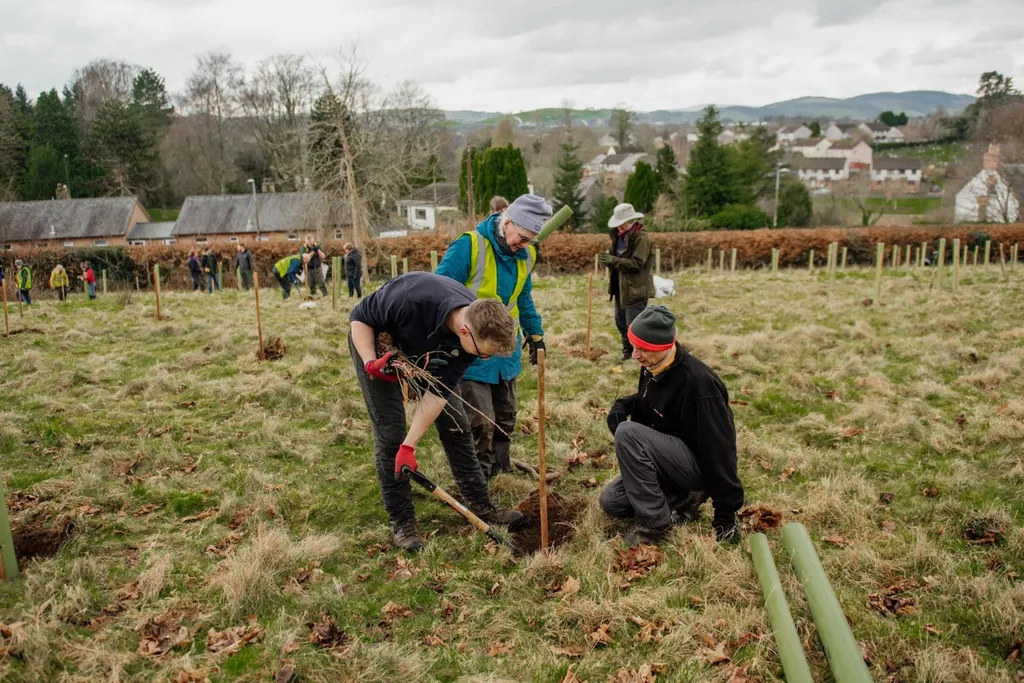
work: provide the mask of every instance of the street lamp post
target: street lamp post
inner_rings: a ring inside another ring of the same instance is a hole
[[[254,178],[253,180],[251,177],[248,181],[252,188],[255,222],[256,220],[256,238],[259,242],[260,232],[260,227],[258,203]]]
[[[773,217],[773,228],[777,228],[778,211],[780,188],[780,177],[781,171],[785,168],[781,163],[777,163],[775,174],[775,197]]]

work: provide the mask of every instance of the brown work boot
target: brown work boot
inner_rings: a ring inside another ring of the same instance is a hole
[[[397,523],[393,523],[391,532],[393,545],[397,548],[409,552],[415,552],[420,550],[423,546],[422,540],[419,536],[417,526],[414,519],[409,519]]]
[[[523,526],[525,522],[525,518],[523,514],[515,509],[501,509],[496,506],[492,502],[488,501],[484,503],[475,505],[470,505],[469,509],[481,519],[490,525],[495,524],[505,526],[511,531],[515,531]]]

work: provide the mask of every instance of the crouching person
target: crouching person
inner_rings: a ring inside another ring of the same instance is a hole
[[[714,509],[713,529],[719,542],[739,538],[735,515],[743,503],[744,492],[737,472],[736,435],[727,389],[715,372],[676,343],[675,317],[665,306],[653,305],[642,311],[628,328],[628,337],[634,348],[632,357],[642,365],[637,394],[616,400],[608,415],[608,427],[612,431],[620,474],[600,494],[600,506],[609,516],[634,519],[634,526],[624,538],[628,544],[656,543],[668,533],[673,523],[698,520],[700,505],[710,496]]]
[[[502,524],[514,530],[525,521],[519,510],[497,508],[490,499],[487,482],[478,460],[469,422],[457,385],[475,359],[510,355],[516,348],[516,329],[508,309],[497,299],[479,299],[461,283],[432,273],[410,273],[392,279],[364,299],[351,311],[349,345],[356,373],[371,422],[378,480],[391,524],[392,541],[400,550],[415,551],[423,546],[416,527],[410,483],[402,468],[418,469],[414,449],[429,427],[434,424],[455,480],[468,508],[489,524]],[[420,396],[408,427],[398,369],[393,366],[398,352],[430,375],[411,378]]]

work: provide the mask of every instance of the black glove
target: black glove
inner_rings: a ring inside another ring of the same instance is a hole
[[[613,436],[618,426],[623,422],[628,421],[633,405],[633,397],[617,399],[611,408],[607,417],[607,425]]]
[[[530,362],[533,366],[538,364],[538,350],[546,350],[546,345],[542,338],[535,340],[530,336],[527,336],[524,342],[524,348],[528,348]]]
[[[615,257],[611,254],[607,253],[602,253],[599,255],[599,259],[602,265],[609,267],[613,265],[615,261]]]
[[[716,518],[713,523],[713,528],[715,533],[716,539],[719,543],[734,543],[739,541],[741,536],[740,531],[734,516],[730,516],[730,518],[721,520]]]

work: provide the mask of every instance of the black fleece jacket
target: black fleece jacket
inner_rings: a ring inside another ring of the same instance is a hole
[[[670,367],[655,377],[645,369],[641,370],[637,394],[620,399],[633,421],[682,439],[697,459],[705,487],[713,502],[715,526],[727,526],[733,522],[735,514],[743,505],[744,493],[737,471],[736,433],[727,390],[720,378],[705,364],[690,354],[677,343],[675,359]]]

